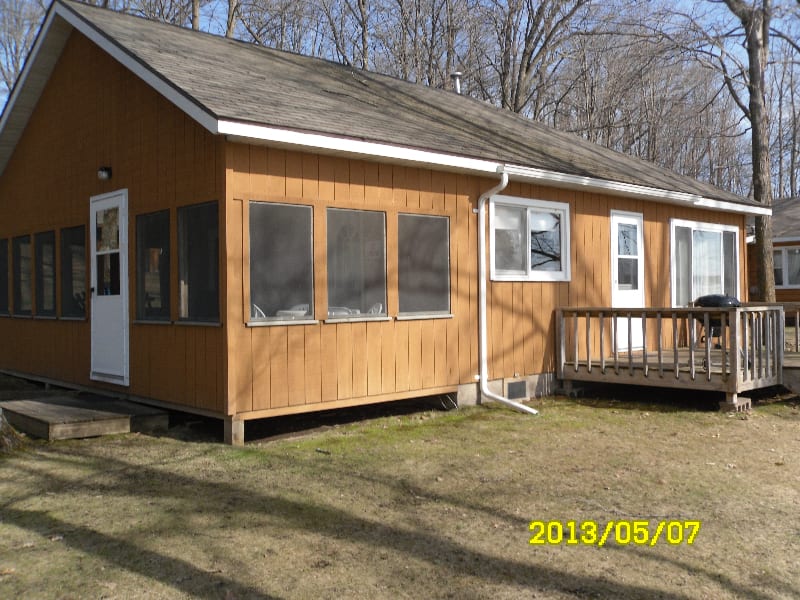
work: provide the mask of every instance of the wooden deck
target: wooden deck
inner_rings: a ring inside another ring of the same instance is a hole
[[[585,381],[717,391],[725,393],[727,408],[738,410],[749,405],[749,400],[738,398],[741,392],[783,384],[784,363],[784,314],[782,305],[760,305],[724,309],[690,308],[617,309],[608,307],[570,308],[557,311],[559,342],[558,377],[566,382]],[[705,332],[717,331],[719,337],[707,342]],[[631,352],[619,348],[635,348]],[[620,330],[628,335],[617,335]]]
[[[142,432],[150,432],[168,428],[168,416],[165,411],[155,408],[122,400],[91,395],[77,396],[58,395],[54,396],[1,401],[0,408],[8,423],[20,431],[30,435],[52,441],[56,440],[92,437],[137,431]]]

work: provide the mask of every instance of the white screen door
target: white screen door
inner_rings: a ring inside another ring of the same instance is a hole
[[[119,385],[129,385],[129,330],[128,297],[127,210],[127,189],[114,192],[92,197],[90,201],[91,294],[91,379],[115,383]]]
[[[611,240],[612,308],[644,308],[644,265],[643,218],[640,213],[634,213],[611,211]],[[639,349],[643,348],[643,341],[641,317],[631,319],[629,328],[629,319],[620,317],[616,320],[617,332],[617,350]]]

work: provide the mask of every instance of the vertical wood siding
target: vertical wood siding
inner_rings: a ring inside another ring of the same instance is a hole
[[[480,194],[494,185],[495,181],[404,166],[381,164],[232,143],[227,146],[228,209],[230,216],[227,227],[229,276],[228,301],[229,394],[233,413],[275,414],[421,395],[473,382],[478,369],[477,338],[477,216],[473,212]],[[570,203],[572,280],[568,282],[496,282],[489,285],[488,335],[490,379],[555,372],[555,308],[568,305],[603,306],[611,302],[611,266],[610,211],[617,210],[643,213],[644,227],[646,303],[651,306],[670,305],[669,219],[676,218],[743,226],[743,217],[512,182],[503,194]],[[324,323],[327,310],[326,211],[328,207],[377,210],[387,213],[387,293],[389,316],[397,316],[397,214],[405,212],[446,216],[450,218],[451,319],[338,323]],[[249,229],[246,215],[250,201],[271,201],[312,205],[314,226],[315,316],[320,324],[245,327],[249,311]],[[744,240],[740,240],[741,273],[745,266]]]
[[[130,349],[130,387],[122,388],[90,380],[90,321],[0,318],[0,367],[75,384],[119,390],[132,394],[223,414],[224,408],[224,337],[222,328],[141,324],[133,323],[136,312],[135,222],[138,214],[170,209],[172,261],[171,269],[173,318],[177,318],[177,207],[224,198],[224,167],[220,142],[86,39],[74,32],[66,45],[23,136],[0,181],[0,239],[84,224],[88,237],[89,197],[122,188],[128,188],[129,229]],[[100,165],[111,165],[114,177],[108,182],[97,181],[96,172]]]

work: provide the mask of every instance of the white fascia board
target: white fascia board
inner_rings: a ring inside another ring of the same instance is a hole
[[[316,151],[331,152],[378,159],[389,159],[395,161],[450,169],[484,175],[496,175],[503,165],[496,162],[434,152],[406,147],[321,134],[297,131],[238,122],[221,120],[218,124],[218,133],[228,136],[232,141],[251,142],[266,142]]]
[[[22,90],[26,88],[26,82],[33,66],[37,61],[38,56],[45,41],[52,24],[54,16],[53,12],[50,12],[41,26],[37,36],[33,47],[25,61],[23,69],[10,93],[6,103],[4,112],[0,116],[0,131],[4,131]]]
[[[522,166],[506,165],[503,169],[512,180],[546,183],[559,187],[574,189],[585,189],[620,196],[727,212],[758,215],[772,215],[771,207],[741,205],[736,203],[712,199],[697,195],[626,183],[604,180],[590,177],[567,174]]]
[[[108,38],[101,34],[97,30],[63,4],[56,4],[54,12],[85,36],[163,96],[213,134],[217,133],[217,119],[213,114],[188,96],[182,93],[167,81]]]

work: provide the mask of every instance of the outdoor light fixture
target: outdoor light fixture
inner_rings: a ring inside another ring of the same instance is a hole
[[[97,178],[104,181],[106,180],[110,180],[112,176],[112,168],[108,166],[103,166],[97,169]]]

